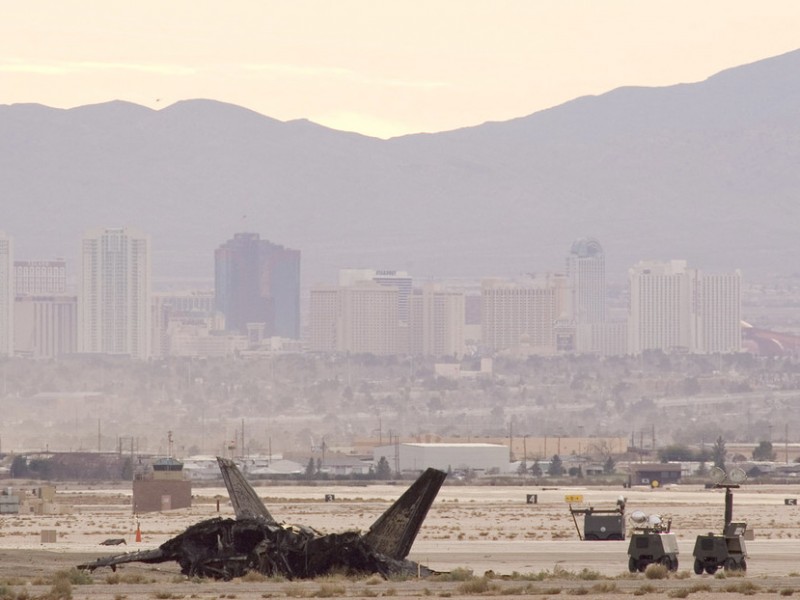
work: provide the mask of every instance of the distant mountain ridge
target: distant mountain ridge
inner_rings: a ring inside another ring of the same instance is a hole
[[[339,267],[404,268],[417,277],[479,277],[561,269],[573,239],[589,235],[598,238],[606,251],[609,279],[622,279],[626,268],[639,259],[687,258],[693,266],[709,270],[743,269],[747,280],[769,273],[799,272],[800,235],[800,50],[715,74],[703,82],[659,88],[620,88],[597,97],[585,97],[524,117],[441,133],[411,135],[385,140],[331,130],[304,120],[281,122],[240,107],[208,100],[182,101],[158,111],[121,101],[64,110],[29,104],[0,106],[0,196],[4,210],[0,229],[14,237],[17,258],[67,257],[74,271],[80,237],[86,228],[131,225],[152,235],[156,276],[212,277],[214,249],[237,231],[254,231],[275,242],[303,251],[304,284],[335,280]]]

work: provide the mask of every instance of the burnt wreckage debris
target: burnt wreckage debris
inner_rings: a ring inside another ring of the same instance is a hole
[[[178,562],[184,575],[229,580],[253,571],[269,576],[279,575],[291,579],[311,578],[334,571],[344,571],[348,573],[376,573],[386,577],[400,575],[429,575],[433,571],[406,558],[425,518],[446,476],[444,472],[428,468],[389,509],[379,517],[365,534],[355,531],[323,535],[310,527],[279,524],[271,515],[233,461],[217,457],[236,515],[236,519],[218,518],[201,521],[154,549],[101,558],[77,568],[91,571],[100,567],[109,567],[115,570],[118,565],[132,562],[157,563],[172,561]]]

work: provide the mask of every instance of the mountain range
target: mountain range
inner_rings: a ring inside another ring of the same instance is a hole
[[[573,240],[588,236],[598,238],[606,253],[608,280],[624,280],[627,267],[642,259],[683,259],[707,272],[742,269],[746,281],[800,272],[800,50],[721,72],[701,82],[656,88],[623,87],[598,96],[587,96],[523,117],[440,133],[411,135],[385,140],[329,129],[304,120],[282,122],[237,106],[209,100],[187,100],[156,110],[121,101],[66,109],[27,104],[0,105],[0,229],[14,238],[17,259],[45,259],[63,255],[74,272],[82,233],[89,228],[131,226],[152,235],[154,272],[157,278],[212,278],[214,249],[237,232],[252,231],[273,242],[302,250],[303,285],[336,281],[338,268],[363,267],[406,270],[418,278],[513,276],[522,273],[562,270]]]

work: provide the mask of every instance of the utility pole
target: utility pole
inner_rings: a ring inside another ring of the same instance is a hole
[[[513,451],[513,418],[509,420],[509,462],[513,462],[514,458]]]
[[[785,426],[785,460],[786,464],[789,464],[789,460],[788,441],[788,423],[786,423]]]

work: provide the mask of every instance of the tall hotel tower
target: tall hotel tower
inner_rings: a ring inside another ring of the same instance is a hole
[[[225,318],[225,330],[246,333],[248,323],[263,323],[266,327],[266,335],[296,339],[300,338],[300,251],[291,249],[260,239],[257,233],[238,233],[215,251],[215,286],[216,308]]]
[[[728,353],[741,351],[741,274],[737,271],[725,274],[706,274],[699,270],[687,268],[686,261],[673,260],[668,262],[641,262],[630,269],[629,348],[630,354],[639,354],[645,350],[684,351],[695,353]]]
[[[567,260],[567,275],[569,282],[572,314],[576,324],[586,324],[601,323],[606,320],[606,296],[605,259],[603,250],[599,242],[593,238],[583,238],[574,242]]]
[[[14,332],[13,328],[14,320],[14,297],[13,252],[13,243],[11,238],[0,232],[0,356],[11,356],[14,352]]]
[[[120,354],[142,359],[148,358],[150,353],[150,331],[151,257],[149,237],[133,229],[115,228],[91,230],[85,234],[82,241],[78,310],[79,351],[87,353]]]

